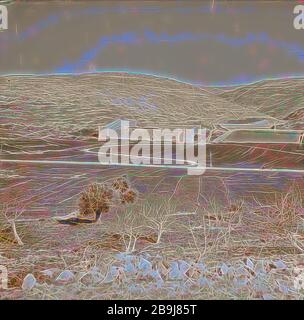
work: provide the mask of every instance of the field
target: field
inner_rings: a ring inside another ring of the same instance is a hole
[[[96,136],[98,127],[120,118],[137,120],[141,126],[158,126],[162,128],[193,127],[199,125],[218,135],[217,125],[225,120],[252,117],[270,117],[279,123],[280,128],[301,129],[304,81],[299,79],[269,81],[233,88],[200,88],[172,80],[146,76],[110,73],[74,76],[13,76],[0,78],[0,131],[1,135],[0,196],[1,205],[0,264],[8,268],[8,290],[0,291],[1,299],[106,299],[153,298],[160,299],[179,298],[202,299],[303,299],[300,280],[304,265],[303,151],[300,146],[278,145],[208,145],[208,164],[223,170],[210,169],[200,176],[187,176],[185,169],[105,166],[98,165],[96,153],[87,151],[97,149],[99,145]],[[71,226],[59,224],[53,217],[68,214],[78,209],[79,195],[90,184],[108,182],[125,174],[139,196],[136,203],[123,206],[117,203],[95,224]],[[18,246],[12,225],[20,237]],[[263,168],[269,171],[249,171]]]

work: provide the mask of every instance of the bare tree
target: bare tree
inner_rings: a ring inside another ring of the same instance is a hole
[[[162,237],[164,233],[170,230],[171,225],[175,223],[175,219],[174,215],[176,214],[176,207],[168,200],[164,200],[166,201],[161,201],[148,203],[143,205],[141,215],[146,219],[147,223],[146,227],[156,232],[157,236],[156,243],[160,243]]]
[[[16,222],[17,218],[21,216],[24,211],[24,208],[16,205],[12,206],[10,206],[7,204],[1,204],[0,207],[0,231],[6,229],[11,228],[12,231],[14,236],[15,241],[21,246],[24,245],[21,239],[18,234],[16,227]]]

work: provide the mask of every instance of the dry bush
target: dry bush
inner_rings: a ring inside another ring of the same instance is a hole
[[[304,252],[304,238],[303,197],[300,188],[293,186],[287,191],[288,192],[275,194],[273,199],[269,200],[264,204],[257,201],[257,208],[255,212],[256,221],[255,226],[260,232],[266,235],[268,239],[271,237],[275,238],[292,245],[299,251]]]
[[[79,204],[79,214],[82,216],[94,216],[98,213],[107,213],[109,210],[112,202],[113,196],[113,190],[107,186],[102,184],[95,183],[90,185],[87,189],[82,192],[80,197]]]
[[[115,191],[116,190],[121,193],[125,193],[130,187],[130,184],[127,179],[123,177],[119,177],[112,183],[112,187]]]
[[[151,199],[143,203],[140,209],[141,214],[145,219],[147,223],[147,227],[154,232],[157,236],[156,243],[159,243],[164,233],[171,231],[174,227],[173,226],[176,221],[176,217],[177,209],[175,205],[172,200],[168,199],[159,199],[155,200]]]
[[[90,185],[81,193],[79,201],[79,215],[83,217],[94,216],[99,215],[102,213],[108,213],[111,207],[117,205],[134,203],[137,197],[137,192],[130,188],[130,184],[127,179],[123,177],[118,177],[112,184],[100,183],[94,183]]]
[[[303,201],[301,193],[298,188],[294,188],[285,193],[278,193],[274,195],[272,199],[267,199],[266,203],[256,200],[255,208],[254,211],[255,215],[260,217],[262,221],[264,221],[265,225],[264,229],[270,232],[279,233],[283,231],[291,231],[297,226],[301,219],[302,211]]]
[[[272,194],[268,194],[266,199],[249,202],[233,202],[229,201],[227,206],[221,205],[217,200],[210,200],[206,208],[202,208],[197,212],[197,216],[188,227],[193,237],[193,241],[198,252],[202,255],[214,256],[215,254],[219,256],[229,255],[230,257],[235,256],[262,254],[268,256],[279,253],[283,254],[287,252],[303,252],[304,248],[303,197],[300,189],[293,186],[289,191]]]
[[[135,204],[133,202],[128,204],[126,210],[117,215],[106,227],[119,236],[124,245],[124,251],[128,253],[134,252],[137,248],[137,244],[138,240],[143,240],[148,243],[152,244],[156,244],[160,242],[163,235],[166,232],[172,231],[174,229],[173,224],[177,218],[173,215],[176,213],[176,209],[172,202],[168,200],[160,200],[159,198],[155,199],[150,198]],[[133,191],[129,190],[132,194],[133,199]]]
[[[138,196],[136,190],[131,189],[131,183],[124,177],[118,177],[112,184],[112,189],[117,193],[120,200],[121,204],[130,204],[135,202]]]
[[[135,190],[129,189],[131,190],[128,190],[121,194],[120,199],[121,203],[124,204],[129,204],[134,203],[137,197],[137,192]]]
[[[131,206],[122,214],[118,215],[113,223],[109,226],[111,230],[115,233],[119,235],[124,245],[125,253],[131,253],[135,251],[137,242],[139,238],[148,233],[145,222],[141,215]]]
[[[15,242],[19,245],[23,245],[23,243],[21,239],[18,234],[16,227],[16,219],[21,216],[25,209],[16,205],[15,206],[11,206],[3,204],[1,204],[0,209],[0,239],[10,239],[10,234],[12,231],[13,235],[14,242]]]

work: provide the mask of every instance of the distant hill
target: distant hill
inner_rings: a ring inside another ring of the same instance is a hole
[[[251,116],[260,116],[262,113],[235,102],[221,96],[213,90],[204,89],[191,85],[172,80],[152,76],[134,75],[123,73],[103,73],[97,74],[74,76],[16,76],[0,77],[0,89],[1,124],[14,125],[17,131],[22,129],[34,136],[38,134],[46,137],[56,133],[56,135],[65,135],[76,131],[85,132],[89,129],[97,130],[98,125],[103,125],[116,119],[137,119],[142,126],[175,127],[190,127],[199,124],[205,127],[210,127],[227,119]]]
[[[117,119],[133,119],[138,121],[141,126],[154,126],[164,128],[192,127],[198,125],[208,128],[230,119],[239,119],[249,117],[273,117],[277,119],[284,119],[288,122],[286,126],[292,128],[296,122],[297,129],[303,125],[295,117],[303,114],[295,112],[304,106],[304,79],[263,81],[253,84],[225,90],[216,88],[202,88],[173,80],[151,76],[122,73],[100,73],[87,75],[33,76],[12,76],[0,77],[0,131],[3,138],[8,132],[11,138],[15,135],[25,137],[67,137],[72,135],[85,136],[96,134],[98,127]],[[287,115],[291,115],[292,121]]]
[[[228,90],[219,94],[218,96],[232,103],[238,104],[243,106],[247,106],[247,108],[255,110],[278,119],[285,119],[290,114],[299,109],[304,108],[304,79],[288,79],[284,80],[272,80],[262,81],[252,84],[242,86]]]

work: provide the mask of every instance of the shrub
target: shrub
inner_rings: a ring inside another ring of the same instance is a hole
[[[84,217],[91,216],[95,216],[98,214],[105,213],[109,212],[111,206],[115,204],[115,202],[120,202],[120,204],[125,204],[134,203],[137,197],[137,191],[130,189],[130,183],[124,177],[118,177],[113,183],[109,185],[105,183],[94,183],[90,185],[81,193],[79,201],[79,215]]]
[[[90,216],[95,215],[98,213],[107,213],[109,210],[112,202],[113,196],[113,190],[107,186],[103,184],[94,183],[90,185],[87,189],[82,192],[80,197],[79,204],[79,214],[82,216]]]

